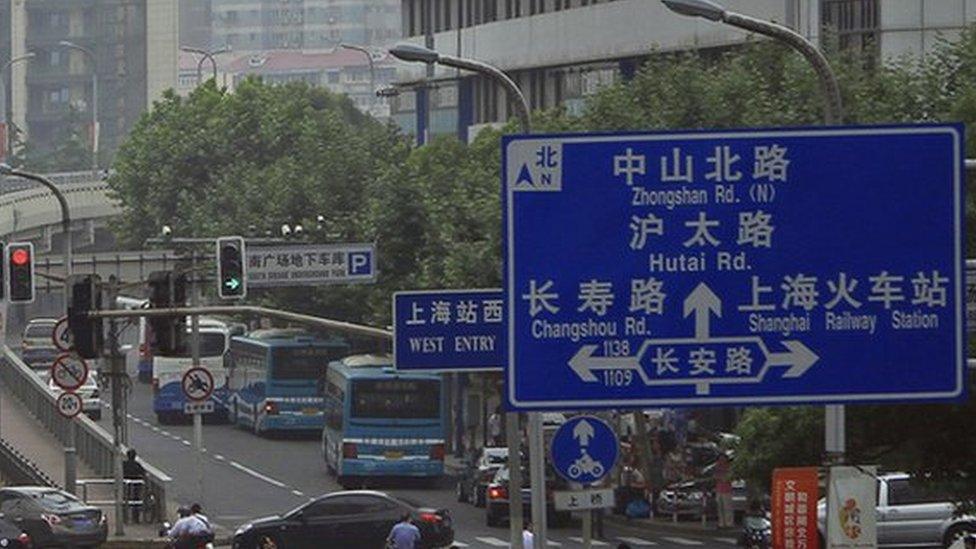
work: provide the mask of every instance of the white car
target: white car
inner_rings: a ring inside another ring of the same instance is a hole
[[[102,401],[100,397],[100,387],[95,375],[89,375],[84,384],[75,391],[82,398],[83,404],[83,412],[89,416],[92,420],[96,421],[100,420],[102,411]],[[56,398],[65,391],[60,387],[51,378],[48,382],[49,389]]]

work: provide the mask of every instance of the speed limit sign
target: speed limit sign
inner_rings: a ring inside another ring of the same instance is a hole
[[[76,417],[82,412],[83,402],[81,398],[77,393],[65,392],[60,395],[56,402],[56,407],[59,414],[66,418],[70,419]]]
[[[72,333],[69,326],[67,317],[62,317],[56,324],[53,330],[52,337],[55,347],[62,352],[68,352],[73,349],[74,343]]]

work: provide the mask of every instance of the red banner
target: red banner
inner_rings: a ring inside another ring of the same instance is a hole
[[[773,549],[818,549],[817,506],[819,496],[817,467],[806,467],[802,468],[781,468],[773,470],[772,505]]]

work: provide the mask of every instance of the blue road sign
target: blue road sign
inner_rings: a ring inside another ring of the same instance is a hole
[[[522,409],[797,403],[840,403],[899,400],[954,400],[964,395],[963,236],[963,129],[961,125],[904,126],[595,135],[511,136],[503,140],[503,180],[508,346],[507,398],[511,406]]]
[[[486,290],[455,290],[407,291],[395,293],[393,303],[394,335],[394,363],[399,370],[452,372],[501,370],[505,360],[504,327],[504,303],[501,289]]]
[[[595,483],[608,474],[615,465],[619,451],[619,442],[613,430],[603,420],[590,416],[575,416],[559,427],[551,442],[551,459],[555,470],[567,480],[585,485]]]

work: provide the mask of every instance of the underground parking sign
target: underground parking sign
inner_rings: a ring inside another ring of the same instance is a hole
[[[83,404],[81,397],[75,393],[69,392],[64,392],[56,399],[56,407],[59,414],[66,418],[70,419],[77,416],[82,412]]]
[[[84,359],[77,355],[72,353],[66,353],[58,356],[52,366],[51,374],[52,379],[56,385],[65,391],[72,392],[84,385],[87,379],[89,371],[88,366]]]
[[[202,401],[207,399],[212,395],[214,388],[214,380],[212,375],[207,369],[200,367],[194,367],[187,371],[182,378],[182,388],[187,398],[193,401]]]
[[[555,470],[568,481],[585,485],[596,483],[611,471],[617,460],[619,448],[619,442],[613,430],[601,419],[591,416],[577,416],[567,421],[558,429],[551,442],[551,457]]]

